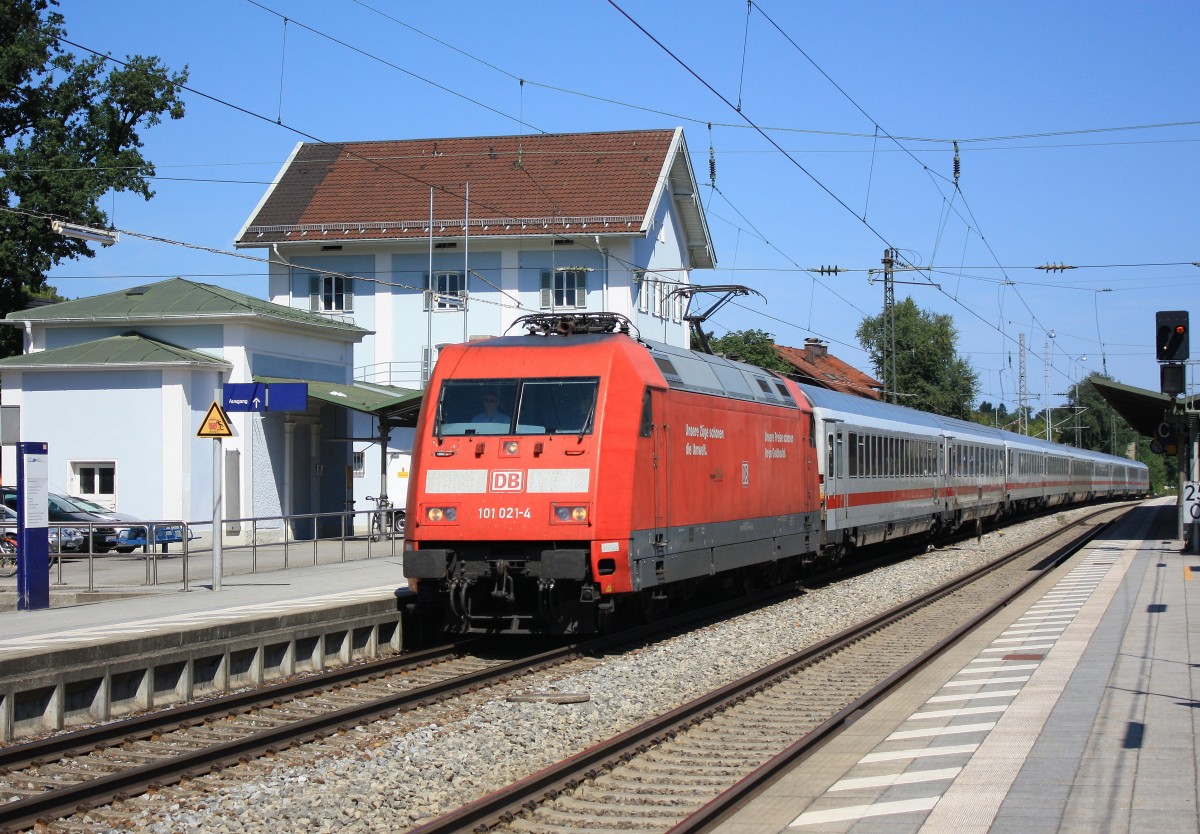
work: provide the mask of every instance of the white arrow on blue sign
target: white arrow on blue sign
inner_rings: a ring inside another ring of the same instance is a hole
[[[228,412],[261,412],[266,410],[267,385],[263,383],[224,383],[223,388],[223,409]]]

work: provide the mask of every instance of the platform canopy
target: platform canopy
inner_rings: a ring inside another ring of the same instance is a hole
[[[308,397],[385,419],[393,426],[415,426],[423,397],[423,391],[361,382],[344,384],[313,380],[273,377],[254,375],[254,381],[268,384],[277,383],[307,383]]]
[[[1103,397],[1138,433],[1151,439],[1155,438],[1157,427],[1164,421],[1164,413],[1180,403],[1190,409],[1195,409],[1200,402],[1200,395],[1177,400],[1158,392],[1133,387],[1098,377],[1092,377],[1089,381]]]

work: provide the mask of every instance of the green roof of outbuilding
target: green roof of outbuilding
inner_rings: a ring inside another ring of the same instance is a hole
[[[0,359],[0,370],[10,369],[48,370],[53,369],[139,367],[150,366],[192,366],[230,368],[232,363],[202,352],[182,348],[135,333],[130,333],[70,346]]]
[[[6,320],[57,323],[83,323],[145,320],[247,317],[257,317],[357,334],[366,334],[370,331],[353,324],[256,298],[232,290],[175,277],[152,285],[67,301],[9,314]]]

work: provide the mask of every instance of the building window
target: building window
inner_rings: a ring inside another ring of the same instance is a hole
[[[365,477],[365,451],[356,451],[352,453],[352,459],[353,477],[360,478]]]
[[[435,272],[431,281],[428,273],[425,277],[424,309],[461,311],[465,307],[466,291],[465,279],[462,273],[453,271]]]
[[[115,507],[115,463],[108,461],[103,462],[72,462],[72,485],[74,494],[111,508]]]
[[[353,278],[347,276],[310,273],[310,310],[314,312],[351,312],[353,308]]]
[[[552,272],[542,272],[541,279],[540,308],[544,309],[559,308],[584,308],[587,304],[586,270],[559,270]]]
[[[650,284],[647,280],[645,271],[639,270],[634,273],[634,281],[637,286],[638,298],[638,308],[640,312],[645,313],[649,312],[649,290]]]

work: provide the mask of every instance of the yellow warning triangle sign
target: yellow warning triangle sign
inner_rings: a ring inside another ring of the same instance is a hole
[[[232,429],[227,416],[221,408],[218,402],[214,401],[211,405],[201,425],[195,435],[200,438],[230,438],[234,436]]]

